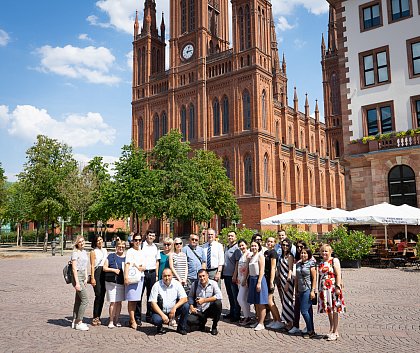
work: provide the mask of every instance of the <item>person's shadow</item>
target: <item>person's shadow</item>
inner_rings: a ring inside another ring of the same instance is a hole
[[[54,319],[49,319],[48,318],[47,323],[50,324],[58,326],[66,327],[71,326],[72,322],[72,317],[64,317],[66,318]]]

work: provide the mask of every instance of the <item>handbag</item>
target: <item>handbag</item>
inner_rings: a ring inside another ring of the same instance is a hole
[[[139,283],[141,279],[141,273],[138,269],[137,267],[132,266],[130,267],[129,267],[127,275],[127,280],[129,284],[132,284]]]
[[[118,275],[114,272],[105,272],[105,281],[107,282],[116,283]],[[116,262],[115,254],[113,254],[114,256],[115,267],[118,268],[118,266]]]
[[[312,299],[311,300],[312,305],[317,305],[318,303],[318,293],[315,293],[315,297]]]
[[[66,284],[68,284],[72,283],[73,278],[72,263],[70,260],[64,267],[63,270],[63,274]]]

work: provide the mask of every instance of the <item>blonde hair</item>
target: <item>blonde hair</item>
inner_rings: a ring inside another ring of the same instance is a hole
[[[173,244],[174,240],[172,238],[168,237],[167,237],[163,239],[163,243],[167,243],[171,244],[169,250],[172,251],[173,249]]]
[[[80,235],[78,235],[75,240],[74,247],[75,249],[79,249],[79,242],[82,238],[84,241],[84,236]]]
[[[126,244],[125,241],[119,240],[117,242],[116,240],[115,247],[116,248],[119,246],[124,246],[125,248]]]
[[[331,254],[333,249],[332,248],[329,244],[323,244],[320,248],[319,250],[322,255],[322,251],[326,250]]]
[[[175,243],[179,242],[177,243],[181,242],[183,245],[183,242],[181,238],[177,237],[176,237],[173,242]]]

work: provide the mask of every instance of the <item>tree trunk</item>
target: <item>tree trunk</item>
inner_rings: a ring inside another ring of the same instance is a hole
[[[84,220],[84,215],[82,211],[81,216],[81,235],[83,238],[84,234],[84,226],[83,228]]]
[[[36,225],[36,246],[40,245],[39,244],[39,223],[37,220]]]
[[[17,223],[17,226],[16,231],[17,229],[16,236],[16,245],[19,246],[20,229],[20,223]]]
[[[43,251],[46,252],[47,252],[48,238],[48,227],[49,219],[47,218],[45,222],[45,233],[44,238]]]

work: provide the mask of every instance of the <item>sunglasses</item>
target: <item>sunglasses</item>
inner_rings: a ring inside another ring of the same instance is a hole
[[[134,242],[140,242],[142,240],[140,239],[134,239]]]
[[[165,243],[164,246],[170,246],[172,244],[168,243]]]
[[[198,239],[194,238],[189,239],[192,241],[198,241]]]
[[[282,244],[283,247],[289,247],[289,245],[287,244]]]
[[[175,243],[175,245],[182,245],[182,241],[181,243]]]

